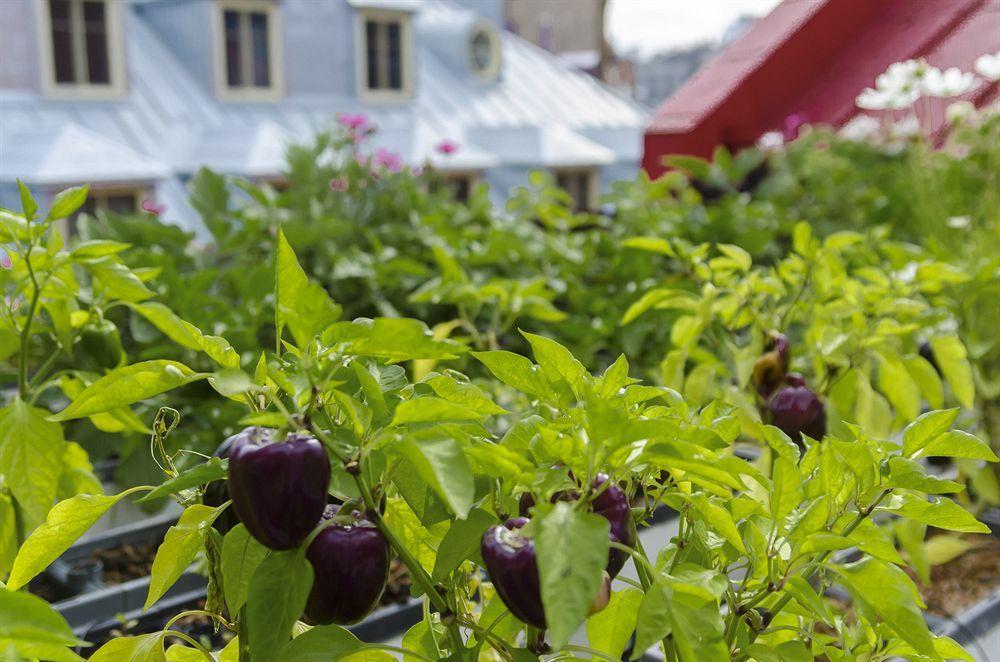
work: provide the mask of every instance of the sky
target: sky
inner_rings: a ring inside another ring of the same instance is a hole
[[[617,52],[624,54],[636,50],[645,55],[701,42],[718,40],[731,22],[743,14],[758,16],[768,13],[781,0],[610,0],[606,16],[606,30]]]

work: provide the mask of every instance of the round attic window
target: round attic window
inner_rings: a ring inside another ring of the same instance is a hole
[[[499,72],[501,60],[501,46],[499,34],[493,26],[485,23],[478,23],[472,29],[469,43],[470,65],[473,72],[482,79],[489,80],[495,78]]]

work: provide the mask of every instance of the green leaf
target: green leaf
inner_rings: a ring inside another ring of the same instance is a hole
[[[425,620],[421,620],[409,629],[402,638],[402,647],[407,650],[421,655],[425,658],[433,660],[441,659],[441,654],[435,640],[434,627]],[[403,662],[418,662],[421,658],[411,655],[403,654]]]
[[[33,220],[38,208],[37,202],[28,187],[18,178],[17,183],[22,210],[25,218],[29,221]]]
[[[209,483],[226,477],[228,469],[228,460],[212,456],[208,461],[190,468],[163,483],[137,501],[139,503],[150,501],[179,492],[183,490]]]
[[[833,624],[834,620],[827,602],[819,596],[810,584],[802,576],[794,575],[786,580],[783,586],[783,590],[790,594],[800,605],[826,624]]]
[[[491,526],[496,523],[496,517],[490,513],[478,508],[471,511],[466,519],[453,522],[440,544],[437,551],[432,578],[435,582],[439,582],[459,566],[464,561],[477,555],[484,532]]]
[[[131,637],[113,638],[105,644],[90,658],[90,662],[165,662],[166,658],[163,648],[163,633],[159,632]]]
[[[747,553],[746,549],[732,516],[728,510],[709,501],[707,497],[699,494],[691,498],[691,503],[704,520],[706,525],[721,536],[734,547],[743,554]]]
[[[82,494],[58,503],[50,510],[44,523],[32,532],[20,549],[7,583],[9,590],[16,590],[22,587],[63,553],[108,510],[131,491],[126,491],[114,496]]]
[[[636,626],[639,608],[644,596],[643,592],[632,587],[612,594],[609,604],[605,609],[587,620],[586,629],[590,647],[602,652],[616,659],[620,658]]]
[[[248,642],[255,658],[263,660],[286,660],[290,658],[278,654],[290,638],[292,627],[303,612],[313,581],[313,569],[304,556],[304,550],[290,550],[282,552],[274,552],[261,562],[249,583],[246,615],[249,634]]]
[[[151,568],[149,587],[144,609],[148,609],[153,604],[174,584],[193,562],[198,551],[202,546],[206,531],[221,510],[201,504],[196,504],[187,507],[181,515],[176,525],[169,528],[163,541],[158,548]]]
[[[85,201],[89,190],[89,185],[69,188],[62,191],[55,195],[47,217],[50,220],[56,220],[68,217],[79,209]]]
[[[498,405],[480,388],[471,383],[459,381],[447,375],[435,375],[423,381],[430,386],[439,397],[467,408],[484,416],[504,414],[508,412]]]
[[[899,357],[885,353],[879,353],[878,356],[880,364],[878,378],[879,388],[905,420],[912,420],[920,415],[921,394],[920,389]]]
[[[494,350],[482,352],[471,352],[472,356],[484,364],[495,377],[504,383],[527,394],[542,398],[551,397],[551,390],[544,380],[541,369],[526,358],[517,354],[503,350]]]
[[[678,582],[661,576],[648,590],[641,604],[637,621],[635,651],[644,651],[672,633],[681,660],[689,661],[722,662],[731,659],[723,635],[723,623],[718,603],[710,591],[700,586]]]
[[[535,541],[541,584],[541,593],[551,645],[556,649],[562,648],[586,617],[590,605],[601,586],[603,569],[607,563],[609,543],[609,525],[606,519],[596,514],[580,512],[567,503],[561,502],[539,520]]]
[[[526,338],[531,346],[535,358],[545,378],[551,383],[563,380],[572,387],[577,387],[588,374],[584,366],[573,355],[567,348],[555,341],[543,336],[521,331],[522,335]]]
[[[780,522],[802,503],[803,499],[802,482],[802,477],[797,463],[785,457],[779,456],[774,463],[771,492],[769,496],[771,515],[776,522]]]
[[[911,494],[905,494],[898,499],[902,503],[886,509],[900,516],[943,529],[968,533],[990,533],[989,527],[975,519],[972,514],[950,499],[946,498],[939,498],[933,501],[928,501]]]
[[[421,423],[445,421],[479,420],[485,417],[483,414],[451,401],[431,396],[425,396],[403,401],[396,407],[391,425],[400,425],[412,423]]]
[[[928,444],[946,431],[950,429],[958,415],[958,408],[938,411],[929,411],[905,427],[903,434],[903,455],[910,457],[918,456]]]
[[[951,430],[940,435],[929,442],[923,450],[923,456],[947,457],[998,462],[998,457],[986,442],[966,432],[958,430]]]
[[[256,392],[261,389],[250,376],[238,368],[230,368],[213,373],[208,379],[213,389],[221,395],[244,402],[243,394]]]
[[[943,565],[961,556],[971,549],[975,547],[974,543],[964,538],[952,535],[946,535],[942,534],[933,537],[927,540],[925,544],[925,551],[928,562],[932,565]]]
[[[466,517],[475,497],[475,484],[471,468],[460,443],[453,438],[422,438],[420,439],[407,439],[397,445],[396,449],[410,462],[409,470],[414,471],[432,488],[460,519]]]
[[[934,357],[952,391],[963,406],[971,410],[975,403],[975,389],[972,369],[967,358],[966,348],[956,336],[939,336],[930,340]]]
[[[309,281],[283,231],[279,229],[277,247],[276,270],[275,274],[276,326],[280,337],[282,330],[287,326],[298,344],[303,347],[330,324],[338,319],[342,311],[341,307],[334,302],[324,288],[317,283]]]
[[[240,364],[240,356],[225,339],[217,336],[207,336],[196,326],[182,319],[166,306],[157,302],[144,301],[146,302],[128,304],[137,312],[173,341],[186,348],[203,352],[218,364],[226,368],[238,368]]]
[[[436,339],[424,323],[414,319],[394,318],[377,318],[370,320],[338,323],[330,325],[323,333],[323,342],[328,345],[342,346],[343,353],[358,356],[367,356],[394,361],[417,359],[455,359],[467,349],[456,341]]]
[[[888,464],[889,468],[889,485],[905,489],[915,490],[930,494],[953,493],[958,492],[964,489],[963,485],[954,481],[941,479],[928,475],[924,466],[916,461],[897,456],[889,458]]]
[[[116,254],[128,249],[132,245],[127,243],[104,239],[82,241],[75,245],[70,254],[77,259],[94,259]]]
[[[62,468],[62,458],[64,450],[64,440],[61,426],[47,420],[48,411],[29,405],[16,396],[0,413],[0,475],[4,476],[8,487],[17,500],[18,504],[30,519],[29,528],[44,519],[55,500]]]
[[[943,387],[940,376],[931,364],[921,356],[914,356],[903,359],[904,363],[912,379],[919,387],[920,391],[932,409],[942,409],[943,405]]]
[[[56,662],[71,661],[83,660],[69,648],[80,644],[64,618],[42,599],[26,592],[18,592],[0,589],[0,651],[5,651],[11,648],[20,656],[31,659],[36,658]]]
[[[394,497],[389,497],[386,501],[385,519],[388,526],[393,530],[403,546],[412,553],[427,572],[431,572],[435,563],[436,551],[448,528],[445,522],[440,522],[427,526],[423,525],[414,512],[402,498]]]
[[[357,637],[347,630],[337,625],[328,625],[313,628],[299,636],[284,646],[279,655],[272,659],[284,662],[328,662],[341,659],[348,654],[361,648],[364,644]]]
[[[154,294],[134,272],[116,258],[112,256],[96,261],[84,263],[85,268],[93,275],[93,288],[97,294],[110,299],[118,299],[128,302],[137,302],[151,298]]]
[[[641,250],[658,253],[674,258],[676,254],[667,239],[659,237],[651,237],[641,236],[626,239],[621,242],[622,246],[628,248],[635,248]]]
[[[70,405],[49,419],[55,421],[62,421],[74,419],[123,407],[184,385],[207,377],[207,373],[196,373],[186,366],[175,361],[165,360],[150,360],[118,368],[110,372],[90,385],[73,400]]]
[[[838,572],[853,595],[872,609],[901,638],[922,654],[938,660],[928,627],[923,617],[916,588],[908,576],[897,566],[869,557],[858,562],[833,568]]]
[[[246,602],[249,583],[257,568],[270,551],[251,536],[243,524],[238,524],[225,535],[222,546],[222,570],[225,599],[231,613],[237,613]]]

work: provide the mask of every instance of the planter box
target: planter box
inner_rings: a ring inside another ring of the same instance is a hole
[[[77,635],[87,639],[88,633],[105,628],[110,623],[112,628],[120,625],[119,614],[129,618],[138,618],[148,593],[149,576],[140,577],[117,584],[109,584],[104,581],[100,562],[95,562],[91,556],[94,551],[111,548],[124,544],[158,544],[166,532],[176,521],[176,515],[170,514],[150,518],[145,521],[98,533],[70,548],[46,570],[45,579],[71,596],[53,604],[54,608],[64,616]],[[200,575],[188,572],[183,575],[160,602],[175,600],[179,596],[189,597],[195,592],[204,595],[206,580]]]
[[[975,648],[977,640],[981,640],[991,633],[1000,639],[1000,588],[996,588],[992,594],[950,619],[945,619],[931,615],[927,615],[928,622],[936,634],[952,637],[959,643],[970,648]],[[1000,538],[1000,510],[995,509],[982,513],[979,518],[990,527],[993,536]]]

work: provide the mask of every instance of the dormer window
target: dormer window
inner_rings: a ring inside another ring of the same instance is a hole
[[[122,61],[120,11],[119,3],[109,0],[44,0],[40,23],[44,33],[42,42],[45,89],[51,94],[90,97],[113,97],[122,94],[124,83]]]
[[[410,17],[407,13],[365,9],[358,12],[360,24],[359,45],[359,96],[369,101],[402,101],[412,97],[413,61],[411,50]]]
[[[237,101],[272,100],[280,96],[278,57],[279,59],[277,13],[274,3],[269,0],[218,0],[218,30],[216,66],[217,85],[220,98]]]
[[[470,67],[477,76],[484,80],[492,80],[498,75],[501,64],[501,55],[502,51],[499,34],[493,26],[487,23],[477,23],[471,33],[469,44]]]

